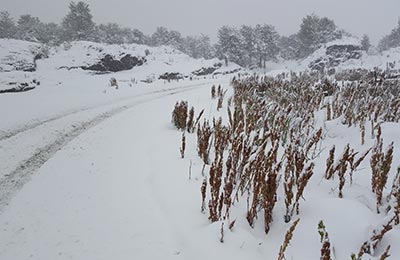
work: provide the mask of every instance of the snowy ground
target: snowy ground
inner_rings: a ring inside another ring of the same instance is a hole
[[[161,73],[160,65],[150,66],[113,74],[92,76],[80,71],[54,70],[54,66],[38,63],[43,69],[33,73],[13,72],[0,74],[0,80],[12,78],[39,78],[42,83],[36,90],[24,93],[0,95],[0,259],[14,260],[27,259],[49,260],[58,259],[276,259],[286,231],[290,225],[283,222],[284,208],[283,197],[278,200],[270,233],[265,235],[262,225],[262,220],[258,220],[254,229],[250,228],[240,205],[231,212],[237,222],[233,231],[226,230],[224,243],[219,243],[221,223],[210,224],[206,216],[200,212],[201,200],[200,188],[203,180],[201,173],[202,163],[195,150],[196,134],[188,134],[185,160],[180,158],[181,133],[171,125],[171,112],[176,101],[185,100],[198,111],[205,109],[204,118],[210,119],[214,116],[226,116],[226,103],[221,111],[216,111],[216,100],[210,99],[210,89],[213,84],[220,84],[228,90],[230,76],[211,77],[167,83],[159,80],[151,84],[131,84],[131,79],[143,77],[158,69]],[[286,259],[300,260],[319,259],[321,246],[317,229],[318,222],[324,219],[335,253],[334,260],[350,259],[350,254],[358,252],[361,245],[371,234],[372,230],[388,220],[374,211],[375,200],[370,190],[369,159],[365,160],[354,176],[354,186],[345,185],[345,199],[337,199],[337,183],[322,180],[328,149],[335,144],[339,153],[348,142],[357,151],[363,152],[374,144],[374,139],[367,134],[366,145],[361,145],[359,128],[348,128],[336,120],[324,123],[324,113],[319,113],[317,117],[318,124],[324,124],[326,135],[322,145],[323,152],[301,203],[300,221],[286,254]],[[392,176],[396,170],[400,153],[399,125],[384,123],[382,127],[385,147],[393,140],[395,149]],[[384,237],[378,254],[391,243],[391,259],[400,259],[400,232],[397,226]],[[110,77],[114,77],[121,83],[118,91],[107,86]],[[176,68],[186,67],[182,60]]]
[[[233,232],[227,231],[224,245],[219,242],[220,224],[211,224],[200,211],[201,161],[197,156],[194,148],[195,136],[189,134],[186,158],[181,160],[179,151],[181,135],[170,123],[172,108],[177,100],[186,100],[197,109],[206,108],[205,116],[222,115],[226,111],[216,112],[216,102],[209,97],[211,82],[200,82],[193,85],[182,85],[178,90],[162,91],[134,98],[121,110],[117,104],[109,106],[117,111],[95,120],[89,129],[80,130],[63,140],[37,166],[34,171],[29,171],[24,187],[14,194],[0,216],[0,225],[2,229],[0,253],[1,259],[134,259],[244,259],[276,259],[281,244],[288,225],[283,222],[283,204],[280,200],[271,233],[266,237],[260,224],[254,230],[249,227],[243,216],[238,216],[238,222]],[[301,204],[301,220],[287,253],[288,259],[318,259],[320,246],[316,226],[319,220],[324,220],[335,249],[336,259],[348,259],[352,252],[358,252],[359,246],[376,226],[382,223],[382,218],[375,214],[373,197],[357,194],[367,189],[362,187],[352,188],[346,186],[344,193],[351,199],[336,199],[335,184],[321,183],[321,179],[316,176],[306,194],[307,201]],[[15,150],[9,153],[17,157],[29,153],[30,146],[25,144],[43,138],[44,144],[52,142],[52,131],[74,131],[71,122],[78,124],[95,118],[106,110],[107,106],[81,112],[36,127],[1,141],[2,151],[14,148],[6,144],[14,138]],[[328,134],[324,144],[328,147],[335,142],[339,150],[348,142],[353,142],[360,134],[354,129],[348,129],[336,121],[327,124]],[[392,244],[392,260],[400,256],[398,244],[400,233],[397,229],[388,233],[381,246]],[[385,141],[393,140],[400,143],[395,133],[398,126],[386,125],[383,129]],[[189,181],[189,168],[192,160],[192,177]],[[227,80],[220,80],[224,88],[228,87]],[[361,177],[356,175],[355,182],[362,184]],[[373,144],[373,140],[369,139],[365,147]],[[46,132],[45,138],[39,132]],[[399,156],[397,149],[395,159]]]

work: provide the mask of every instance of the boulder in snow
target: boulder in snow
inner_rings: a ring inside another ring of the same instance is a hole
[[[111,55],[108,54],[101,58],[99,62],[90,66],[82,66],[81,68],[85,70],[89,70],[101,72],[116,72],[120,71],[129,70],[133,68],[134,67],[143,65],[146,61],[146,59],[142,57],[137,58],[139,57],[132,56],[129,54],[127,54],[120,59],[121,60],[116,59]]]

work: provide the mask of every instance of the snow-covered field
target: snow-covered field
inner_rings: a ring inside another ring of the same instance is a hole
[[[283,217],[285,209],[283,196],[278,198],[269,235],[264,234],[262,219],[258,219],[253,229],[246,221],[244,201],[232,210],[231,220],[237,219],[233,230],[225,229],[224,244],[220,242],[221,222],[211,223],[200,210],[203,162],[196,153],[196,134],[186,134],[186,158],[181,158],[180,149],[182,135],[171,124],[171,113],[176,101],[187,100],[196,110],[196,115],[204,108],[203,120],[221,116],[227,120],[227,101],[233,90],[229,83],[232,75],[208,76],[169,82],[157,80],[149,84],[139,81],[168,72],[179,72],[186,75],[202,67],[212,66],[216,61],[193,60],[168,48],[151,49],[147,64],[130,70],[111,74],[93,75],[81,70],[57,69],[63,66],[71,67],[90,64],[92,55],[82,56],[82,51],[92,44],[83,42],[74,44],[69,50],[53,50],[49,59],[39,60],[37,72],[10,71],[0,73],[0,82],[37,79],[42,83],[32,91],[21,93],[0,95],[0,259],[12,260],[31,259],[277,259],[285,234],[291,223],[285,223]],[[338,199],[337,182],[330,182],[323,179],[328,151],[334,144],[340,153],[348,142],[357,151],[363,152],[374,145],[375,140],[370,134],[366,134],[365,145],[361,145],[359,128],[344,126],[339,119],[326,121],[324,111],[316,112],[316,125],[325,127],[320,156],[316,161],[315,173],[306,189],[301,203],[300,220],[286,253],[286,259],[300,260],[319,259],[321,247],[317,226],[320,220],[324,221],[333,249],[333,259],[350,259],[351,253],[358,253],[363,242],[370,238],[373,230],[387,223],[388,216],[376,213],[374,197],[370,190],[369,156],[354,174],[354,185],[346,184],[344,188],[345,198]],[[400,150],[399,123],[382,123],[382,134],[385,148],[394,141],[394,158],[388,185],[390,187],[399,164]],[[391,244],[390,259],[400,259],[400,232],[398,226],[385,235],[374,257],[365,255],[363,259],[378,259],[387,245]],[[217,101],[210,97],[211,85],[220,85],[227,91],[222,110],[217,110]],[[145,47],[137,46],[128,50],[132,54],[145,52]],[[111,77],[117,78],[119,90],[108,86]],[[227,71],[238,68],[234,66],[220,69]],[[368,124],[365,133],[372,132]]]

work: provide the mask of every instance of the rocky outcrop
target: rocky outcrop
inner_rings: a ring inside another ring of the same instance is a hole
[[[159,76],[159,79],[171,81],[169,80],[179,80],[184,78],[182,74],[175,72],[177,73],[173,72],[170,73],[168,72],[165,73]]]
[[[346,61],[353,59],[360,59],[362,56],[362,51],[361,47],[356,45],[347,44],[339,45],[341,44],[337,44],[326,47],[325,55],[316,59],[309,64],[309,68],[312,70],[323,71],[327,69],[335,67]]]
[[[8,72],[17,71],[32,72],[36,70],[36,60],[42,57],[38,54],[43,54],[43,49],[40,44],[36,43],[18,40],[8,39],[0,39],[0,72]]]
[[[24,92],[29,91],[35,89],[39,84],[40,86],[40,82],[36,80],[31,81],[33,82],[21,82],[23,83],[12,82],[8,83],[9,88],[3,89],[0,90],[0,94],[9,93],[13,93]]]
[[[117,72],[126,70],[130,70],[135,67],[143,65],[146,61],[147,60],[143,57],[137,57],[127,54],[120,59],[119,60],[108,54],[107,54],[97,63],[90,66],[82,66],[81,68],[85,70],[88,70],[100,72]]]
[[[203,67],[197,70],[192,72],[193,75],[198,76],[204,76],[212,74],[218,69],[222,67],[222,63],[217,63],[212,66],[214,67]]]

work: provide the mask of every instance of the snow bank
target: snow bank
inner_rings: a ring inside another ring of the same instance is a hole
[[[41,44],[31,42],[18,40],[8,39],[0,39],[0,72],[21,71],[31,71],[35,69],[34,59]]]

